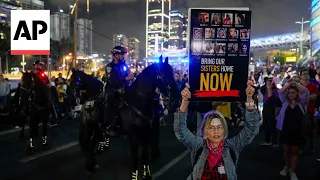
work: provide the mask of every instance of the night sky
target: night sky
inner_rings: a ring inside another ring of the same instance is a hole
[[[303,17],[307,20],[310,20],[311,7],[311,0],[172,0],[172,10],[180,10],[181,12],[186,14],[188,8],[197,7],[249,7],[252,11],[252,37],[260,37],[300,31],[301,26],[294,23]],[[111,38],[109,39],[101,36],[97,34],[93,33],[93,50],[102,53],[108,53],[113,46],[112,41],[113,34],[118,33],[125,34],[130,37],[136,37],[141,41],[140,49],[144,56],[145,42],[146,4],[146,0],[91,0],[91,18],[93,21],[93,29],[98,32]],[[57,11],[59,7],[67,10],[68,4],[68,0],[45,0],[45,8],[53,11]],[[84,13],[86,9],[85,4],[80,4],[79,9],[79,16],[81,17]],[[79,0],[80,2],[85,3],[86,0]],[[74,1],[73,0],[69,0],[70,4]]]

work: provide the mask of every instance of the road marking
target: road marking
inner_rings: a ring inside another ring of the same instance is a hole
[[[9,134],[14,133],[20,131],[21,131],[22,128],[20,126],[19,128],[15,128],[7,130],[0,132],[0,136]],[[25,128],[25,130],[29,130],[29,125],[26,125]],[[42,125],[42,123],[38,123],[40,124],[37,126],[41,127]]]
[[[158,171],[154,174],[152,175],[153,179],[157,179],[158,178],[164,173],[177,163],[182,159],[188,154],[191,152],[188,150],[186,150],[186,151],[182,153],[182,154],[175,158],[166,165],[163,167]]]
[[[25,163],[39,158],[44,156],[49,155],[62,150],[78,145],[80,143],[77,141],[70,143],[56,148],[43,152],[42,153],[27,157],[23,159],[19,160],[20,162]]]

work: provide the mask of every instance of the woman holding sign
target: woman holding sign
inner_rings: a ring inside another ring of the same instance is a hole
[[[196,136],[189,131],[186,121],[187,119],[187,111],[191,95],[188,83],[186,87],[182,92],[182,103],[179,110],[175,115],[174,122],[174,129],[176,136],[188,149],[192,151],[194,161],[194,166],[193,171],[187,180],[193,180],[197,179],[206,180],[216,179],[223,180],[237,180],[236,168],[236,164],[239,158],[239,154],[246,145],[250,144],[259,131],[259,115],[256,109],[252,97],[254,93],[254,89],[249,83],[246,89],[247,98],[246,109],[246,118],[247,122],[243,130],[236,136],[230,139],[227,139],[228,131],[227,123],[223,116],[217,111],[210,111],[205,115],[199,130],[201,136]]]

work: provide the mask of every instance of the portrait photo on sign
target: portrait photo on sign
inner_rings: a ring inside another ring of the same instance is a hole
[[[245,14],[239,13],[235,15],[235,25],[244,25],[245,23]]]
[[[217,38],[221,39],[225,39],[226,37],[227,32],[227,28],[217,28]]]
[[[219,13],[212,13],[211,16],[211,25],[220,25],[221,23],[221,14]]]
[[[250,30],[248,29],[241,29],[240,32],[240,39],[242,40],[246,40],[250,38]]]
[[[215,29],[213,28],[205,28],[205,39],[214,39],[215,37]]]
[[[231,13],[224,13],[222,17],[223,17],[223,25],[232,25],[233,19],[233,14]]]
[[[229,43],[228,46],[228,53],[231,54],[237,54],[238,52],[238,43]]]
[[[212,41],[208,40],[206,41],[204,41],[202,48],[202,52],[205,54],[214,54],[215,50],[215,45]]]
[[[204,12],[200,12],[198,15],[198,19],[199,23],[209,23],[210,18],[209,17],[209,13]]]
[[[191,45],[192,54],[195,54],[196,55],[201,53],[202,51],[202,41],[193,41]]]
[[[248,47],[246,43],[241,43],[240,48],[240,54],[245,55],[249,54],[248,53]]]
[[[216,54],[225,54],[226,52],[226,43],[216,43],[216,45],[215,50]]]
[[[228,33],[228,38],[231,39],[238,39],[238,30],[237,30],[234,28],[229,28]]]
[[[193,28],[193,39],[198,40],[204,39],[203,38],[203,29],[201,28]]]

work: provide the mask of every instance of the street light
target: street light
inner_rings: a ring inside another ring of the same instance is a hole
[[[21,65],[23,69],[22,68],[22,72],[25,72],[25,68],[26,62],[25,61],[25,57],[26,56],[22,55],[22,60]]]
[[[309,21],[304,21],[304,19],[302,16],[302,21],[298,21],[294,23],[299,24],[301,24],[301,28],[300,43],[300,58],[304,57],[303,56],[303,36],[304,24],[309,23],[311,22]]]
[[[10,52],[10,50],[9,50],[5,53],[6,57],[6,73],[9,74],[8,60],[8,52]]]

